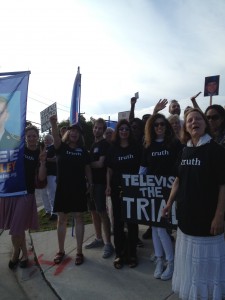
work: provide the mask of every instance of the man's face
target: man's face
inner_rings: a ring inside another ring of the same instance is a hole
[[[174,115],[175,114],[180,115],[181,109],[180,111],[180,106],[178,102],[172,102],[169,107],[169,110],[170,114]]]
[[[99,138],[103,137],[104,129],[104,125],[101,123],[95,123],[94,127],[93,128],[93,134],[95,138]]]
[[[216,92],[217,88],[217,82],[213,81],[215,82],[209,82],[206,86],[206,90],[207,88],[208,93],[213,94]]]
[[[7,111],[6,104],[2,102],[0,102],[0,128],[4,128],[4,125],[8,118],[8,113]]]

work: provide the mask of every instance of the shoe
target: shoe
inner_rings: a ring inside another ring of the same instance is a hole
[[[14,261],[10,260],[8,264],[9,269],[14,270],[12,269],[16,268],[17,264],[18,266],[19,260],[20,259],[16,259],[16,261]]]
[[[83,254],[78,254],[77,252],[75,260],[75,265],[79,265],[83,264],[84,260],[84,258]]]
[[[144,243],[138,238],[137,245],[137,247],[142,248],[144,247]]]
[[[60,252],[56,253],[56,254],[54,258],[54,263],[56,264],[60,264],[62,261],[65,255],[65,252]]]
[[[51,213],[47,212],[44,214],[44,217],[50,217],[51,215]]]
[[[161,280],[165,280],[163,281],[169,280],[171,279],[173,274],[174,268],[174,262],[172,261],[173,262],[168,262],[167,266],[165,270],[162,274],[161,276]]]
[[[150,226],[142,236],[143,239],[151,239],[152,237],[152,230]]]
[[[114,252],[114,246],[113,248],[112,244],[105,244],[103,251],[103,253],[102,257],[105,258],[109,258]]]
[[[85,244],[85,249],[97,248],[105,246],[104,245],[104,243],[102,239],[97,239],[93,240],[93,241],[86,245]]]
[[[123,259],[120,257],[116,257],[113,264],[116,269],[121,269],[123,266]]]
[[[158,257],[156,261],[156,267],[154,273],[154,278],[159,279],[160,279],[163,272],[164,266],[164,262],[162,258],[160,257]]]
[[[22,268],[27,268],[28,266],[28,259],[24,259],[26,260],[20,260],[19,263],[19,267]]]
[[[52,214],[49,219],[49,221],[53,221],[57,220],[58,216],[56,214]]]
[[[157,258],[154,253],[150,256],[150,261],[152,262],[156,262]]]
[[[138,262],[137,257],[131,257],[128,262],[129,267],[131,268],[135,268],[138,264]]]

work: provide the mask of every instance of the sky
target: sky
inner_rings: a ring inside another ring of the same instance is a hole
[[[58,121],[66,120],[69,116],[72,90],[78,66],[82,75],[81,84],[81,111],[86,119],[102,117],[106,119],[117,120],[118,112],[129,111],[130,107],[130,99],[135,92],[139,92],[139,98],[136,105],[135,116],[141,118],[143,114],[152,112],[155,104],[161,99],[177,99],[180,103],[182,112],[187,105],[191,105],[190,97],[202,91],[201,95],[197,98],[201,108],[205,109],[209,104],[209,97],[203,97],[205,76],[220,75],[219,96],[213,96],[213,103],[225,105],[225,61],[224,57],[225,41],[225,0],[219,0],[105,0],[41,0],[37,1],[23,0],[8,0],[1,3],[1,21],[0,34],[1,38],[0,57],[0,72],[19,71],[31,70],[29,84],[27,106],[27,119],[40,124],[40,112],[56,101],[57,105]],[[161,112],[168,115],[168,107]]]

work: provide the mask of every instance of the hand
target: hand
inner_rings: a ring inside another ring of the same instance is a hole
[[[155,104],[154,113],[155,114],[164,109],[168,103],[168,100],[166,99],[160,99],[156,105]]]
[[[214,217],[213,222],[212,220],[210,232],[212,235],[218,235],[223,233],[224,231],[224,220],[223,216],[219,217]]]
[[[191,101],[195,100],[201,93],[200,91],[199,93],[198,93],[190,98]]]
[[[50,116],[49,120],[51,124],[51,125],[56,124],[57,124],[57,115],[54,115]]]
[[[132,97],[131,100],[131,105],[132,105],[136,104],[137,100],[137,98],[136,97]]]
[[[93,189],[94,191],[94,185],[93,184],[89,184],[87,189],[86,194],[89,194],[91,199],[93,199],[94,195]]]
[[[171,210],[171,205],[168,205],[167,203],[166,207],[163,208],[162,213],[162,217],[165,218],[169,217]]]

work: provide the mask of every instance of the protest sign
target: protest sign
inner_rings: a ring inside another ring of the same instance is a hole
[[[41,121],[41,131],[42,133],[46,131],[51,128],[51,125],[49,119],[52,115],[56,115],[57,114],[57,110],[56,103],[54,103],[48,107],[40,113]]]
[[[162,210],[166,205],[171,189],[172,185],[174,181],[174,176],[167,176],[145,175],[135,175],[123,174],[122,196],[123,208],[123,216],[126,221],[131,221],[137,223],[162,227],[166,227],[171,226],[176,227],[177,224],[175,203],[173,204],[172,209],[171,218],[162,218]]]

